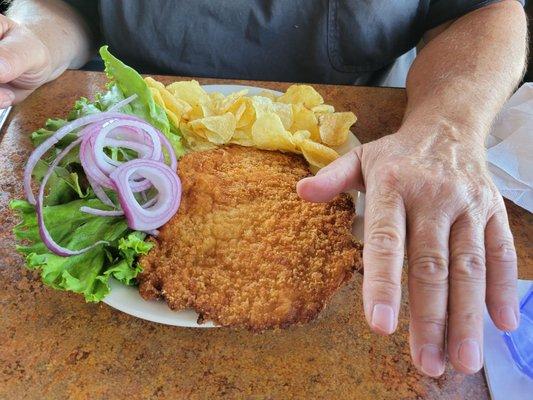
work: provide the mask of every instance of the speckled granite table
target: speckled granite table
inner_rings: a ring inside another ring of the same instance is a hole
[[[438,380],[422,377],[411,364],[409,355],[407,310],[405,296],[398,331],[391,338],[383,338],[370,332],[364,320],[361,303],[361,276],[357,276],[336,295],[327,309],[312,324],[258,334],[226,329],[184,329],[147,322],[118,312],[105,305],[86,304],[80,296],[55,291],[43,286],[35,275],[22,268],[22,259],[15,253],[10,231],[15,221],[7,209],[8,200],[22,193],[21,181],[23,164],[29,153],[28,134],[43,124],[47,117],[64,115],[78,96],[89,96],[102,87],[105,80],[102,74],[72,71],[40,89],[26,101],[14,109],[2,133],[0,151],[0,399],[213,399],[217,398],[280,399],[487,399],[488,390],[482,373],[466,377],[449,370]],[[393,132],[399,126],[406,101],[404,90],[317,85],[326,100],[340,110],[353,110],[359,118],[354,131],[361,141],[366,142]],[[521,278],[533,279],[532,238],[533,216],[511,203],[507,203],[519,256]],[[255,85],[284,90],[287,84],[262,82]]]

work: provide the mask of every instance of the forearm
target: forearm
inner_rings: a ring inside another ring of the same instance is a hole
[[[524,11],[518,2],[509,0],[494,4],[470,13],[457,20],[434,38],[422,49],[410,70],[407,81],[408,103],[403,125],[410,133],[417,131],[423,134],[418,128],[429,124],[442,128],[459,140],[473,140],[482,143],[494,118],[521,78],[526,60],[527,26]]]
[[[42,41],[49,50],[54,72],[50,79],[53,79],[68,68],[78,68],[82,66],[89,60],[92,50],[92,40],[90,30],[80,16],[68,5],[58,0],[14,0],[8,11],[7,16],[34,32]]]

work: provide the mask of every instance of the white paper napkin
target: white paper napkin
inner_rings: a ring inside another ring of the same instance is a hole
[[[510,98],[503,108],[495,123],[491,133],[487,139],[489,169],[495,183],[502,195],[529,211],[533,213],[533,83],[526,83]]]

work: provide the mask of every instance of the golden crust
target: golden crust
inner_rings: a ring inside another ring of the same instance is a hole
[[[241,326],[253,330],[261,330],[309,321],[316,317],[334,291],[349,278],[354,270],[361,268],[361,246],[350,234],[355,209],[349,195],[343,194],[328,203],[315,204],[303,201],[296,195],[296,182],[310,173],[305,161],[299,156],[235,146],[229,146],[208,151],[188,154],[181,159],[178,172],[184,186],[180,210],[162,229],[152,251],[140,260],[143,271],[139,278],[141,295],[146,299],[164,298],[172,309],[194,308],[202,317],[224,326]]]

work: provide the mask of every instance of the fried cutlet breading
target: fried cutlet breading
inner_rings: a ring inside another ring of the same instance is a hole
[[[315,204],[301,200],[295,191],[297,181],[310,174],[306,162],[299,156],[235,146],[230,146],[209,151],[190,153],[181,159],[178,172],[182,182],[183,193],[179,212],[161,229],[153,249],[140,260],[143,271],[139,278],[141,295],[146,299],[164,298],[171,309],[193,308],[204,318],[225,326],[241,326],[253,330],[281,327],[315,318],[335,290],[350,277],[353,271],[361,267],[361,246],[351,235],[354,207],[350,196],[344,193],[328,203]]]

